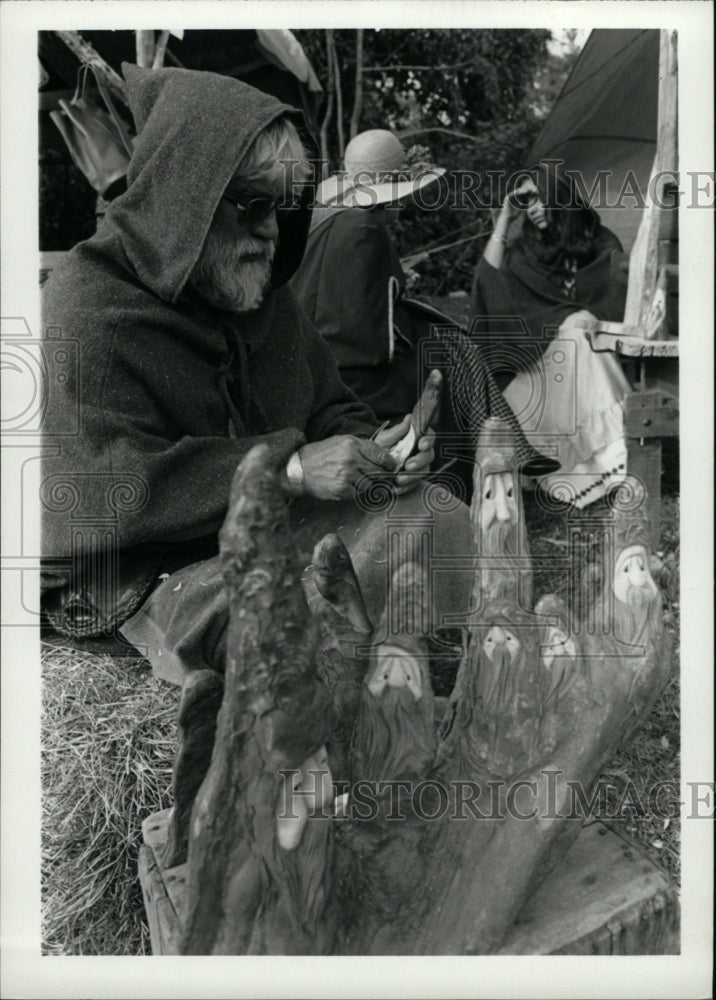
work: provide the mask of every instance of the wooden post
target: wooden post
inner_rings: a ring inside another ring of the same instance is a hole
[[[657,146],[649,186],[649,197],[630,256],[629,276],[624,324],[642,336],[658,337],[660,326],[647,333],[648,318],[653,302],[659,275],[659,229],[665,186],[673,181],[673,172],[677,166],[677,52],[675,31],[661,30],[660,37]]]
[[[136,30],[136,61],[138,66],[145,68],[152,68],[154,58],[155,46],[155,42],[154,38],[155,34],[153,30]]]

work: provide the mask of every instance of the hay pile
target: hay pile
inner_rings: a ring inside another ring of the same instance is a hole
[[[178,689],[152,678],[144,661],[46,647],[43,653],[42,783],[42,885],[43,953],[51,955],[142,955],[151,952],[136,864],[143,820],[150,813],[168,806],[172,759],[175,747]]]

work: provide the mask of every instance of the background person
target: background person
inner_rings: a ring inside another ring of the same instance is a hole
[[[484,347],[494,374],[508,403],[521,421],[527,438],[537,448],[556,444],[561,470],[539,479],[541,487],[581,507],[596,500],[625,477],[627,456],[623,417],[623,400],[631,389],[614,354],[593,351],[578,321],[586,319],[622,321],[626,298],[626,281],[622,245],[552,164],[538,164],[505,199],[494,230],[476,271],[472,296],[472,337]],[[519,321],[522,337],[506,337],[506,327]],[[522,221],[521,232],[512,240],[508,234],[518,216]],[[574,359],[566,372],[559,360],[565,357]],[[535,392],[541,394],[535,405]]]
[[[441,201],[432,188],[445,176],[445,169],[422,162],[411,162],[400,140],[388,130],[374,129],[356,135],[345,148],[344,171],[328,178],[318,187],[306,252],[291,284],[302,307],[330,347],[344,381],[382,420],[400,417],[415,404],[427,373],[421,354],[421,341],[439,339],[441,326],[454,332],[445,342],[449,359],[442,368],[444,377],[443,405],[438,423],[438,472],[442,466],[440,440],[466,438],[465,457],[455,461],[462,497],[468,499],[472,489],[472,457],[477,436],[487,415],[500,416],[514,427],[521,462],[528,475],[555,469],[559,464],[537,453],[526,441],[517,422],[493,380],[479,349],[459,333],[456,322],[427,305],[407,296],[408,284],[389,226],[390,217],[406,200],[434,205]]]

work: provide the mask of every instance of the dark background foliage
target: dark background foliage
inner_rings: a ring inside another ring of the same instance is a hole
[[[420,276],[418,294],[441,294],[468,289],[491,225],[490,208],[496,205],[486,171],[502,172],[505,177],[525,164],[525,157],[579,50],[572,39],[558,55],[549,50],[550,31],[513,29],[497,30],[438,29],[340,30],[311,29],[295,31],[324,87],[317,109],[317,121],[330,171],[341,168],[343,149],[354,132],[376,127],[393,129],[408,148],[414,145],[426,147],[429,160],[447,168],[451,193],[455,191],[455,172],[476,172],[480,207],[452,195],[441,210],[423,211],[414,206],[392,216],[395,235],[402,257],[443,246],[414,265]],[[59,142],[40,143],[40,250],[65,250],[94,232],[96,196]],[[363,69],[357,86],[356,63]]]

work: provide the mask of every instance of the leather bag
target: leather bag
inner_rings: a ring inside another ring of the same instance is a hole
[[[89,64],[83,64],[79,69],[75,92],[71,101],[59,100],[60,110],[53,111],[49,114],[61,133],[74,162],[95,190],[103,196],[113,184],[125,176],[132,153],[132,140],[127,126],[118,113],[102,75],[101,70]],[[104,103],[106,110],[97,105],[87,93],[91,77],[94,81],[99,95]]]

